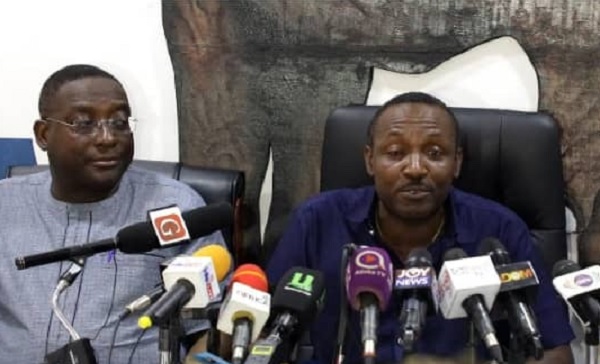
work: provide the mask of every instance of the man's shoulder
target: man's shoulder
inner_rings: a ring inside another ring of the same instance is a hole
[[[197,194],[190,186],[180,181],[156,172],[146,170],[135,166],[131,166],[124,175],[124,178],[136,188],[144,188],[152,190],[163,191],[167,192],[170,191],[175,191],[185,193],[190,193]]]
[[[458,215],[463,215],[467,214],[480,219],[521,220],[522,220],[516,213],[506,206],[496,201],[474,194],[454,188],[452,192],[452,196],[455,209]]]
[[[189,209],[205,205],[206,203],[203,197],[188,185],[165,175],[131,166],[125,173],[121,182],[128,190],[134,193],[134,200],[136,204],[142,203],[146,207],[157,204],[160,205],[177,204],[181,209]]]
[[[0,180],[0,192],[8,193],[14,191],[22,189],[39,187],[49,182],[51,178],[50,172],[48,171],[41,172],[7,178]]]
[[[300,210],[311,211],[317,213],[324,213],[339,212],[345,214],[355,212],[360,209],[370,205],[374,196],[374,190],[372,186],[350,189],[339,189],[322,192],[311,197],[301,204],[298,208]]]

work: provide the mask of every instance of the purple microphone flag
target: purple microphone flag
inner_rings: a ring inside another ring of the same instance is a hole
[[[346,290],[348,299],[352,307],[356,310],[360,310],[360,304],[359,295],[362,293],[372,293],[377,297],[380,310],[385,310],[391,298],[393,281],[394,280],[393,267],[390,257],[383,248],[360,246],[351,258],[347,267],[346,274]]]

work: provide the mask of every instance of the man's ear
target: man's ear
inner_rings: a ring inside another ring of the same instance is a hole
[[[373,177],[373,151],[371,146],[367,145],[365,145],[364,152],[364,158],[365,162],[366,170],[369,176]]]
[[[462,147],[458,147],[456,152],[455,159],[455,166],[454,177],[455,179],[459,177],[462,165],[463,159],[463,152]]]
[[[33,127],[36,143],[41,150],[46,151],[47,147],[47,145],[48,123],[42,120],[36,120],[34,124],[34,129]]]

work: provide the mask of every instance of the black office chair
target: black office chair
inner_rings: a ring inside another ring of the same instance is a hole
[[[464,159],[461,174],[455,185],[459,188],[499,202],[516,212],[528,225],[543,258],[549,269],[559,260],[566,258],[564,181],[560,151],[558,127],[552,117],[544,113],[532,113],[487,109],[468,109],[454,108],[454,112],[458,120],[464,152]],[[363,151],[366,140],[367,127],[377,108],[370,106],[349,106],[335,109],[328,118],[326,123],[322,153],[321,180],[321,190],[361,186],[373,183],[365,170]]]
[[[245,247],[243,241],[243,229],[242,208],[245,184],[244,172],[237,170],[192,166],[177,162],[144,161],[138,159],[132,163],[138,167],[171,177],[187,184],[204,197],[207,204],[219,202],[229,202],[233,207],[234,214],[233,221],[233,226],[222,229],[224,239],[237,264],[256,260],[260,251],[259,247]],[[28,174],[48,169],[48,165],[37,165],[35,166],[12,166],[8,168],[7,177]]]

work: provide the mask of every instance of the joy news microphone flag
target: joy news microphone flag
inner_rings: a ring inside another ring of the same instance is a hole
[[[438,308],[437,295],[438,289],[436,273],[432,265],[432,261],[431,254],[424,248],[418,248],[411,251],[405,263],[405,269],[396,269],[395,273],[394,290],[396,297],[403,303],[399,320],[402,328],[401,333],[403,346],[406,351],[412,351],[416,342],[418,339],[425,324],[426,317],[429,315],[435,315]]]
[[[181,213],[176,207],[169,207],[150,212],[151,221],[142,222],[122,228],[114,238],[105,239],[97,242],[69,247],[43,253],[15,258],[16,267],[20,270],[40,265],[87,256],[116,249],[126,254],[138,254],[148,252],[152,250],[174,246],[210,234],[215,231],[231,225],[233,220],[233,211],[231,205],[227,203],[218,203],[195,209]]]

